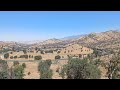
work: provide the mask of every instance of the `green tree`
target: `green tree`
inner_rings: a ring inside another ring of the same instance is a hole
[[[12,47],[12,51],[15,51],[15,47]]]
[[[94,59],[93,58],[93,56],[89,54],[88,53],[87,58],[90,60]]]
[[[28,55],[22,55],[18,58],[23,58],[28,59]]]
[[[24,55],[24,58],[27,59],[28,59],[28,55]]]
[[[13,56],[11,56],[10,59],[13,59]]]
[[[38,49],[36,46],[35,48],[36,52]]]
[[[14,59],[18,58],[16,57],[18,56],[14,56]]]
[[[93,65],[99,66],[103,64],[103,61],[99,60],[101,59],[97,59],[95,60],[91,59],[89,60],[91,64],[95,64]]]
[[[53,50],[49,50],[49,53],[53,53]]]
[[[26,64],[24,63],[22,64],[23,68],[26,68]]]
[[[53,62],[49,59],[47,60],[46,61],[46,62],[49,66],[50,67],[52,63]]]
[[[50,70],[51,62],[49,61],[42,61],[39,63],[38,70],[40,73],[40,79],[51,79],[53,74],[51,68]]]
[[[44,54],[43,50],[42,52],[41,50],[41,54]]]
[[[15,65],[14,68],[14,73],[15,79],[23,79],[24,75],[25,77],[24,73],[24,69],[22,65]]]
[[[0,79],[10,79],[9,76],[8,72],[6,71],[8,70],[4,70],[0,72]]]
[[[119,75],[120,69],[120,55],[119,54],[115,54],[110,60],[109,62],[105,63],[104,64],[104,65],[107,70],[107,77],[110,79],[120,79],[120,73]]]
[[[24,48],[23,53],[26,54],[27,54],[27,52]]]
[[[9,58],[9,53],[5,53],[7,54],[4,54],[4,58],[7,59]]]
[[[6,61],[2,60],[0,60],[0,79],[10,79],[9,71],[8,66]]]
[[[64,65],[60,74],[62,77],[63,78],[65,78],[66,75],[67,79],[99,79],[101,77],[101,73],[99,69],[97,68],[99,67],[94,64],[87,61],[89,60],[86,58],[81,60],[77,58],[75,59],[71,59],[69,60],[67,65]]]
[[[41,60],[42,58],[42,56],[38,55],[40,56],[34,56],[34,60]]]
[[[102,55],[102,54],[101,50],[97,49],[98,48],[93,48],[93,55],[94,53],[95,57],[98,57]]]
[[[55,55],[55,59],[61,59],[61,56],[57,55],[56,57]]]
[[[29,58],[31,58],[31,55],[29,55]]]
[[[53,50],[48,50],[46,51],[44,52],[46,53],[53,53]]]

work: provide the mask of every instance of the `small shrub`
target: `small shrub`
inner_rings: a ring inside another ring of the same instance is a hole
[[[28,52],[25,50],[23,50],[23,53],[26,54]]]
[[[57,68],[56,71],[57,72],[59,73],[59,69],[61,68]]]
[[[40,56],[34,56],[34,60],[41,60],[42,58],[42,56],[38,55]]]
[[[37,51],[38,49],[36,46],[35,50]]]
[[[14,59],[18,58],[16,57],[18,56],[14,56]]]
[[[61,51],[56,52],[59,54],[60,52]]]
[[[22,64],[23,68],[26,68],[26,64],[24,63]]]
[[[4,54],[4,58],[6,59],[9,58],[9,53],[5,53],[7,54]]]
[[[20,58],[23,58],[28,59],[28,55],[21,55]]]
[[[46,59],[46,63],[50,66],[51,66],[52,62],[49,58],[47,61]]]
[[[31,58],[31,55],[29,55],[29,58]]]
[[[32,73],[28,72],[28,76],[29,75]]]
[[[10,54],[13,54],[13,52],[10,52]]]
[[[41,50],[41,54],[44,54],[43,50],[42,52]]]
[[[55,59],[61,59],[61,56],[57,55],[56,57],[55,55]]]
[[[13,59],[13,56],[11,56],[10,59]]]

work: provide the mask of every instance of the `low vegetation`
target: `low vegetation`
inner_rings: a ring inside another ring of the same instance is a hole
[[[65,79],[98,79],[102,78],[115,79],[120,79],[120,35],[120,31],[111,31],[109,32],[105,32],[98,34],[97,33],[93,34],[86,35],[81,38],[69,41],[70,40],[66,41],[63,40],[62,42],[58,43],[43,45],[38,44],[26,45],[19,45],[17,42],[16,47],[14,44],[13,46],[9,45],[1,46],[0,55],[1,53],[1,59],[3,59],[3,57],[8,60],[9,60],[9,58],[14,60],[15,59],[22,60],[26,59],[29,60],[33,60],[33,62],[36,62],[35,60],[39,60],[37,62],[39,62],[38,66],[38,70],[40,75],[40,79],[52,79],[53,75],[53,71],[51,69],[51,64],[55,65],[55,67],[53,66],[54,73],[59,73],[62,78]],[[25,68],[27,68],[30,66],[26,67],[26,63],[22,63],[22,64],[17,61],[14,61],[12,67],[8,67],[7,62],[3,60],[0,60],[0,79],[23,79],[25,75],[24,74]],[[71,43],[76,43],[81,45],[83,47],[77,48],[75,47],[78,51],[79,48],[80,53],[76,55],[76,51],[75,53],[74,52],[74,47],[71,47],[73,50],[69,49],[70,50],[66,49],[68,43],[69,47]],[[84,54],[84,46],[87,47],[89,47],[88,51],[92,48],[94,52],[92,53],[90,52],[87,57],[88,58],[84,58],[81,53],[82,51]],[[53,62],[51,62],[51,60],[47,60],[43,61],[42,58],[46,56],[46,58],[48,54],[48,57],[51,55],[53,55],[49,58],[53,58],[54,54],[55,55]],[[58,60],[62,58],[66,58],[68,54],[68,58],[67,62],[61,64],[61,62],[64,62],[64,60]],[[32,76],[33,72],[31,71],[27,71],[27,75]],[[73,53],[75,54],[74,55],[71,55],[71,51]],[[60,51],[65,48],[63,51],[64,52]],[[23,54],[21,54],[21,51],[23,51]],[[66,56],[62,55],[60,54],[65,54]],[[102,71],[103,67],[105,70]],[[27,47],[33,47],[31,48],[27,49],[29,48]],[[33,64],[35,65],[37,63]],[[78,58],[79,56],[79,60]]]

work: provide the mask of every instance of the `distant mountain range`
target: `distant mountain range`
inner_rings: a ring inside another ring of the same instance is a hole
[[[42,42],[41,40],[33,40],[31,41],[18,41],[18,43],[27,44],[32,44]]]
[[[54,38],[53,39],[49,39],[41,42],[36,43],[40,45],[52,44],[61,42],[61,40]]]
[[[93,47],[94,49],[94,47],[101,48],[112,48],[113,46],[113,48],[117,46],[117,48],[120,48],[118,46],[120,46],[120,30],[109,30],[111,31],[107,31],[98,33],[91,33],[85,36],[81,37],[77,40],[74,42],[76,42],[85,46]]]
[[[77,39],[81,37],[86,36],[88,34],[85,34],[81,35],[75,35],[62,38],[59,40],[68,40],[73,39]]]
[[[79,38],[81,35],[73,35],[75,36],[70,36],[62,38],[59,40],[64,40],[75,39]]]
[[[73,43],[77,43],[88,47],[92,47],[95,48],[93,47],[102,48],[112,48],[116,47],[119,48],[120,44],[120,30],[111,30],[107,31],[98,33],[93,33],[82,35],[70,36],[59,39],[54,38],[42,41],[38,40],[32,41],[26,41],[22,42],[24,41],[19,42],[15,43],[17,42],[6,42],[0,41],[0,46],[5,44],[5,45],[9,44],[7,45],[11,44],[9,45],[16,45],[14,44],[18,45],[19,43],[22,44],[20,43],[26,44],[30,44],[34,46],[35,44],[35,46],[50,45],[55,45],[55,46],[59,45],[63,45]]]

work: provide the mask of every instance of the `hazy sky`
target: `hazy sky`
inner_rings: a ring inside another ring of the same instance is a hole
[[[100,32],[115,29],[120,29],[120,11],[0,11],[0,41],[4,40],[7,41],[16,41],[37,40],[41,40],[53,38],[62,38],[68,36],[84,34],[92,32]]]

